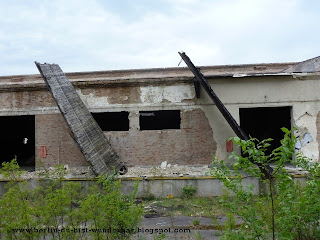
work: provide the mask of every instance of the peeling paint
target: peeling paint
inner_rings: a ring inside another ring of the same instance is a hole
[[[294,119],[297,130],[296,130],[295,134],[298,139],[298,141],[295,147],[300,152],[305,156],[313,160],[313,161],[317,161],[319,159],[319,155],[318,142],[315,140],[317,135],[317,131],[316,120],[317,120],[316,115],[314,112],[304,108],[304,112],[301,116],[294,115],[295,119]]]
[[[176,86],[161,86],[153,87],[155,86],[141,87],[140,89],[141,93],[140,98],[142,103],[160,103],[166,100],[172,103],[179,103],[183,101],[184,100],[192,99],[195,97],[195,93],[194,89],[190,86],[174,85]]]
[[[95,107],[102,107],[107,106],[109,105],[108,98],[109,97],[98,97],[93,94],[95,93],[85,94],[87,95],[82,94],[81,89],[77,89],[76,91],[81,99],[85,104],[86,106]]]
[[[295,149],[298,150],[300,150],[302,146],[300,139],[297,139],[297,141],[295,145]]]
[[[308,132],[304,135],[302,143],[303,146],[313,141],[313,138],[309,132]]]

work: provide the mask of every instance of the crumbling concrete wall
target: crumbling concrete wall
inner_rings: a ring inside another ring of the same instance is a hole
[[[314,161],[319,161],[319,156],[320,136],[319,138],[320,121],[319,117],[320,107],[318,93],[320,89],[320,85],[319,76],[313,74],[309,76],[305,74],[302,78],[298,76],[267,76],[261,77],[223,78],[209,79],[209,83],[236,121],[240,124],[239,113],[239,108],[270,107],[288,106],[292,107],[291,119],[292,125],[297,127],[297,131],[293,132],[299,141],[296,148],[307,157]],[[201,96],[200,101],[202,107],[209,120],[211,128],[214,129],[214,138],[217,143],[217,147],[216,156],[220,159],[227,159],[228,155],[226,151],[225,140],[236,135],[231,128],[226,122],[218,110],[214,105],[210,104],[211,100],[204,92]]]
[[[142,84],[127,85],[126,83],[113,86],[83,86],[76,88],[78,94],[91,112],[110,112],[129,111],[130,131],[105,132],[113,147],[128,166],[153,166],[160,165],[164,160],[171,164],[188,165],[207,165],[211,163],[212,155],[216,150],[216,143],[213,137],[213,131],[204,112],[195,100],[195,93],[192,83],[178,83],[174,81],[164,84],[158,82],[154,84],[146,81]],[[88,165],[73,138],[51,94],[44,88],[30,91],[22,91],[0,92],[0,97],[3,101],[0,115],[35,115],[35,152],[36,160],[41,160],[44,167],[50,167],[59,164],[67,165],[71,167],[79,167]],[[139,122],[139,111],[152,111],[156,110],[180,110],[181,120],[181,129],[165,130],[140,131]],[[44,158],[40,156],[40,146],[46,146],[47,154]],[[36,167],[41,166],[36,162]]]
[[[192,84],[177,84],[158,86],[149,84],[142,86],[134,86],[108,89],[104,88],[98,89],[94,88],[78,89],[77,91],[81,98],[92,112],[113,111],[129,111],[129,117],[130,127],[129,131],[109,132],[105,132],[112,146],[123,160],[127,166],[133,166],[160,165],[164,160],[171,164],[192,165],[196,165],[211,164],[212,156],[216,151],[216,143],[213,137],[213,131],[203,110],[194,102],[195,94],[194,89]],[[158,130],[140,131],[139,122],[139,111],[152,111],[154,110],[180,110],[181,124],[181,129],[171,130]]]
[[[296,146],[296,150],[301,152],[305,156],[316,162],[319,158],[319,144],[320,142],[318,138],[320,125],[319,124],[319,118],[320,104],[316,102],[309,103],[298,103],[294,105],[293,110],[293,121],[296,128],[295,135],[298,139]]]
[[[220,159],[226,159],[227,155],[225,140],[236,135],[227,123],[206,93],[202,89],[200,99],[196,98],[192,81],[193,77],[188,69],[153,69],[149,70],[116,71],[97,73],[77,73],[66,75],[73,83],[79,95],[91,112],[114,112],[125,111],[129,112],[130,127],[129,131],[113,132],[105,132],[111,143],[120,156],[129,166],[158,165],[164,161],[173,164],[199,165],[211,163],[212,153]],[[320,136],[320,110],[318,93],[320,89],[319,75],[308,75],[300,76],[220,77],[208,78],[208,82],[234,118],[239,124],[239,108],[292,106],[292,124],[297,126],[296,136],[300,138],[301,144],[300,151],[314,160],[319,160]],[[0,115],[27,115],[31,114],[36,116],[36,158],[40,158],[39,151],[40,146],[46,146],[48,155],[42,160],[46,166],[52,166],[56,164],[67,164],[71,166],[87,166],[86,162],[71,136],[65,123],[51,95],[47,90],[40,75],[19,77],[19,82],[13,80],[9,77],[0,77]],[[181,116],[181,129],[173,130],[139,131],[139,111],[156,111],[158,110],[180,110]],[[231,73],[235,68],[222,67],[217,68],[206,67],[202,69],[204,74],[224,73],[229,69]],[[242,65],[241,70],[245,71],[248,67]]]

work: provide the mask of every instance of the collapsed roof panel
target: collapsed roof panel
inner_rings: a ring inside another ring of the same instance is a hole
[[[283,72],[288,73],[307,73],[316,72],[320,72],[320,56],[300,62],[284,70]]]
[[[58,64],[41,64],[36,62],[36,65],[54,98],[62,114],[74,136],[74,137],[84,156],[91,165],[95,174],[112,174],[113,170],[118,171],[124,168],[124,165],[120,161],[119,157],[112,147],[101,129],[94,119],[91,114],[78,95],[70,82],[61,69]]]

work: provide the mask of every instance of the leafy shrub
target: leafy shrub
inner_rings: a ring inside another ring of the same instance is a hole
[[[99,178],[96,184],[84,192],[79,183],[67,182],[62,181],[65,168],[57,167],[54,173],[58,178],[50,181],[44,186],[33,189],[27,188],[27,182],[19,179],[21,172],[15,159],[11,162],[2,164],[2,175],[12,182],[8,186],[8,190],[0,199],[0,239],[43,239],[46,237],[50,237],[54,239],[127,239],[136,231],[142,219],[143,209],[141,205],[135,205],[135,199],[137,184],[129,195],[123,195],[120,190],[121,188],[121,182],[113,176],[104,176]],[[58,229],[64,229],[64,231],[55,231]],[[88,229],[95,229],[95,231],[88,231]]]
[[[262,141],[252,138],[246,142],[234,136],[233,141],[241,147],[242,155],[234,153],[230,156],[234,161],[230,168],[224,161],[213,160],[214,166],[211,173],[220,179],[228,190],[221,200],[222,203],[230,213],[229,223],[222,239],[320,239],[320,230],[319,226],[320,220],[320,170],[319,163],[311,163],[310,160],[299,154],[295,154],[294,148],[296,139],[287,128],[281,128],[285,134],[280,147],[274,150],[269,155],[265,153],[270,144],[271,138]],[[286,171],[285,166],[288,162],[309,171],[305,187],[298,182],[293,181],[292,176]],[[253,186],[243,186],[242,181],[244,173],[258,178],[266,187],[266,192],[257,196],[253,195]],[[269,177],[264,175],[253,161],[261,166],[266,167],[272,162],[274,166],[272,172]],[[240,227],[236,227],[235,220],[238,215],[244,222]],[[233,193],[232,197],[229,193]]]
[[[189,198],[193,197],[195,194],[197,190],[196,187],[195,187],[192,185],[186,185],[188,186],[184,186],[182,189],[182,197]]]

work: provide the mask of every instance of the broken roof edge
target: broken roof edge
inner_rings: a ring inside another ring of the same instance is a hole
[[[187,67],[169,67],[167,68],[155,68],[133,69],[99,71],[77,72],[70,72],[66,74],[70,81],[81,87],[89,85],[91,86],[103,84],[139,84],[143,84],[152,81],[153,84],[160,83],[163,81],[188,81],[194,77]],[[297,73],[307,73],[313,75],[320,72],[320,56],[300,62],[270,63],[242,64],[228,65],[197,66],[205,77],[210,78],[219,78],[230,77],[235,78],[250,77],[273,76],[292,76],[294,79]],[[18,90],[23,87],[28,90],[37,89],[41,89],[44,87],[42,77],[38,74],[33,74],[29,75],[0,76],[0,91],[7,91],[11,89]]]
[[[283,71],[283,72],[290,73],[309,73],[320,72],[320,56],[319,56],[317,57],[316,57],[299,62],[292,66],[284,70]]]
[[[172,76],[192,76],[192,75],[187,67],[168,67],[166,68],[154,68],[132,69],[115,70],[95,71],[73,72],[67,72],[65,73],[70,80],[75,79],[100,78],[106,78],[104,79],[113,78],[131,78],[129,79],[139,78]],[[298,63],[294,62],[289,62],[287,63],[265,63],[247,64],[225,65],[197,66],[199,68],[207,75],[219,75],[223,73],[231,74],[240,73],[267,73],[265,72],[274,73],[280,72]],[[7,79],[13,79],[17,81],[42,79],[39,74],[29,74],[27,75],[16,75],[0,76],[0,82]]]
[[[97,78],[77,79],[75,78],[70,81],[74,87],[78,88],[95,87],[118,87],[119,85],[129,87],[139,86],[158,85],[171,85],[178,84],[193,83],[194,76],[190,75],[188,76],[159,76],[139,78],[123,78],[125,77],[117,78],[102,78],[104,77]],[[314,73],[283,73],[238,73],[234,74],[230,73],[222,74],[203,74],[208,80],[213,79],[218,79],[231,78],[235,79],[249,77],[247,78],[262,77],[288,77],[293,80],[297,78],[300,79],[320,79],[320,72]],[[31,79],[25,81],[19,78],[17,82],[14,78],[8,81],[0,81],[0,92],[30,91],[35,91],[44,90],[48,89],[45,83],[42,79],[35,78],[33,82]]]
[[[217,75],[221,76],[226,75],[226,76],[247,74],[248,76],[255,75],[259,75],[289,73],[307,73],[320,72],[320,56],[298,62],[270,63],[237,64],[202,66],[197,66],[201,71],[203,75],[210,75],[212,76]],[[77,80],[91,78],[103,78],[107,79],[114,78],[126,78],[130,79],[141,78],[146,78],[153,77],[158,78],[166,76],[171,77],[178,76],[182,77],[191,75],[188,67],[167,67],[163,68],[152,68],[130,69],[111,70],[101,71],[68,72],[65,73],[70,80],[77,79]],[[12,75],[0,76],[0,82],[4,80],[18,81],[41,79],[41,77],[37,74],[29,74],[27,75]]]

